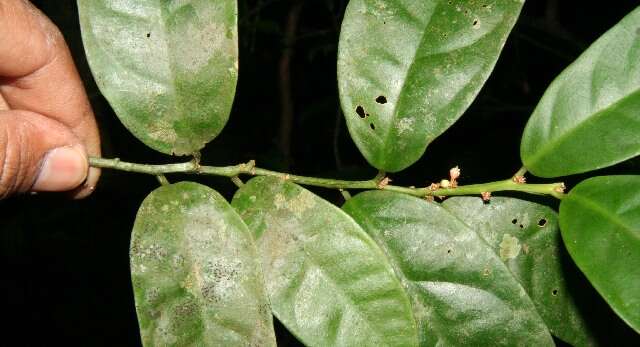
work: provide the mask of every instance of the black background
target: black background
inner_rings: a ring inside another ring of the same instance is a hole
[[[140,344],[129,275],[128,255],[129,237],[137,208],[146,195],[159,185],[154,177],[120,172],[105,171],[95,193],[86,200],[73,201],[60,194],[15,197],[0,203],[0,294],[3,319],[0,345],[32,346],[57,344],[91,346],[135,346]],[[285,42],[288,15],[297,2],[278,0],[239,0],[240,74],[234,107],[228,124],[221,135],[209,144],[203,152],[203,163],[211,165],[228,165],[255,159],[260,167],[319,177],[368,178],[375,174],[360,155],[350,138],[339,110],[336,82],[336,60],[339,26],[347,0],[317,0],[303,2],[294,41]],[[474,103],[456,124],[429,146],[424,157],[410,168],[393,176],[395,184],[422,185],[445,177],[449,168],[458,165],[462,168],[461,184],[476,183],[508,177],[519,168],[519,141],[526,121],[548,84],[593,41],[638,5],[638,1],[587,2],[551,0],[528,0],[493,73]],[[79,30],[75,0],[50,1],[34,1],[63,31],[85,82],[102,133],[103,156],[148,163],[168,163],[177,159],[156,153],[131,136],[117,119],[95,86],[85,61]],[[613,314],[567,258],[567,270],[593,327],[598,331],[604,345],[640,345],[640,338]],[[291,75],[294,115],[290,155],[279,148],[281,107],[279,64],[286,49],[292,54]],[[209,185],[230,199],[235,189],[228,179],[178,176],[170,176],[172,182],[189,178]],[[632,160],[592,174],[638,173],[639,160]],[[314,188],[316,193],[337,204],[342,204],[340,193]],[[278,326],[278,337],[280,345],[297,345],[295,339]],[[569,186],[586,176],[566,177]]]

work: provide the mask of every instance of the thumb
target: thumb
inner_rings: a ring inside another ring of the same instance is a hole
[[[77,187],[85,180],[88,172],[88,162],[86,152],[80,141],[73,132],[61,123],[39,114],[27,111],[11,110],[0,112],[0,199],[14,194],[30,191],[66,191]]]

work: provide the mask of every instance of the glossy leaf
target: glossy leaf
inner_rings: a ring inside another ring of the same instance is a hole
[[[237,29],[237,6],[235,0],[197,0],[173,1],[129,0],[78,0],[79,15],[86,54],[96,82],[122,122],[135,136],[151,148],[167,154],[185,155],[197,151],[220,133],[228,118],[235,92],[238,66]]]
[[[408,298],[385,256],[372,239],[348,216],[336,207],[297,185],[276,178],[260,177],[251,180],[238,191],[232,203],[256,237],[260,255],[265,272],[266,284],[274,313],[282,323],[306,345],[316,346],[417,346],[417,333]]]
[[[640,7],[633,11],[600,38],[570,66],[556,78],[547,90],[532,115],[526,127],[521,144],[521,158],[528,170],[539,177],[555,177],[584,172],[609,166],[640,154],[640,59]]]
[[[559,229],[557,214],[551,208],[531,202],[512,198],[494,197],[487,204],[477,197],[453,197],[444,201],[442,206],[461,220],[470,228],[476,231],[501,259],[524,288],[552,334],[574,346],[583,346],[596,345],[595,337],[589,334],[589,330],[584,317],[574,300],[575,291],[581,288],[571,288],[567,279],[575,269],[563,267],[564,248]]]
[[[640,176],[604,176],[589,179],[578,184],[562,201],[560,207],[560,224],[565,244],[572,258],[596,289],[604,298],[618,315],[640,334]]]
[[[374,239],[385,252],[412,298],[414,312],[418,321],[423,346],[455,345],[460,346],[515,346],[520,345],[543,346],[553,346],[553,342],[545,325],[525,291],[491,247],[476,233],[455,216],[439,205],[406,195],[384,191],[369,191],[360,194],[349,200],[343,207]]]
[[[245,224],[221,195],[206,186],[189,182],[184,182],[158,188],[145,199],[138,212],[131,240],[131,271],[138,317],[143,344],[149,346],[275,346],[275,338],[270,310],[263,283],[262,273],[252,238]]]
[[[338,61],[338,77],[341,102],[351,136],[368,162],[378,169],[393,172],[404,169],[419,159],[429,144],[455,122],[472,102],[492,71],[508,35],[517,19],[524,0],[465,1],[429,0],[351,0],[346,10],[341,30]]]

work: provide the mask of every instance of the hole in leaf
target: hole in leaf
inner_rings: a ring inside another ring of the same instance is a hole
[[[374,123],[370,123],[370,128],[373,130],[375,130],[375,126]]]
[[[538,226],[541,227],[541,228],[546,226],[547,222],[548,221],[544,218],[543,218],[538,221]]]
[[[519,226],[521,229],[525,227],[524,226],[523,224],[519,224]]]
[[[377,97],[375,101],[380,104],[386,104],[387,102],[387,98],[383,95],[381,95]]]
[[[450,248],[448,251],[447,249],[447,254],[451,254],[452,252],[452,251]]]
[[[474,19],[473,23],[473,27],[474,29],[478,29],[480,27],[480,23],[479,19],[475,18],[477,19]]]
[[[365,118],[366,116],[366,114],[364,108],[362,106],[358,105],[356,108],[356,112],[361,118]]]
[[[145,35],[147,36],[145,37],[150,38],[151,34],[150,32]]]
[[[552,295],[554,296],[557,296],[558,295],[558,291],[559,290],[555,289],[552,291]]]
[[[517,223],[517,219],[514,218],[511,222],[513,223],[511,224],[516,224]]]

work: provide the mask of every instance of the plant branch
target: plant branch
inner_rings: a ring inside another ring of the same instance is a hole
[[[254,161],[231,166],[207,166],[201,165],[195,160],[183,163],[173,164],[143,164],[124,162],[118,159],[109,159],[90,157],[89,162],[92,167],[155,175],[156,176],[175,173],[222,176],[234,179],[240,175],[263,176],[277,177],[281,179],[304,185],[336,189],[375,189],[392,191],[412,195],[417,197],[444,196],[477,195],[488,192],[515,191],[540,195],[550,195],[562,200],[564,193],[564,183],[538,184],[519,183],[510,178],[505,180],[480,184],[462,185],[455,188],[444,188],[432,189],[428,187],[420,188],[397,186],[388,184],[389,180],[381,173],[368,180],[342,180],[302,176],[268,170],[256,167]]]

